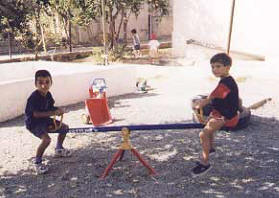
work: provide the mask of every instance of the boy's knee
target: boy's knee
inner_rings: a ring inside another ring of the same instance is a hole
[[[42,138],[43,142],[46,144],[50,144],[51,142],[51,138],[47,136],[46,136]]]
[[[67,124],[63,124],[62,127],[62,129],[67,130],[69,129],[69,126]]]
[[[211,133],[209,129],[208,131],[205,127],[205,129],[202,129],[204,130],[199,133],[199,137],[202,139],[208,138],[209,137]]]
[[[201,131],[199,134],[200,139],[205,139],[207,137],[207,133],[205,131]]]

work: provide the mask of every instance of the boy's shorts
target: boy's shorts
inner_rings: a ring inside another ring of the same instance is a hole
[[[213,109],[210,114],[209,117],[210,118],[221,119],[225,121],[225,122],[224,126],[227,127],[235,127],[238,123],[239,119],[239,115],[238,114],[234,117],[233,118],[228,120],[229,119],[225,119],[225,117],[220,114],[217,110]]]
[[[61,128],[55,131],[50,131],[49,128],[50,126],[54,126],[53,119],[51,118],[47,118],[45,122],[42,122],[32,127],[30,128],[32,129],[28,129],[31,133],[37,137],[41,138],[41,135],[45,133],[57,133],[66,134],[65,130],[69,128],[68,125],[67,125],[63,123],[62,124]],[[61,125],[60,124],[60,121],[56,120],[57,126]]]
[[[140,50],[140,45],[134,45],[134,49],[136,50]]]

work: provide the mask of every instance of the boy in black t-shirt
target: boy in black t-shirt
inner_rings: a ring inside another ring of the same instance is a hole
[[[131,30],[133,42],[133,53],[136,59],[137,58],[141,56],[141,51],[140,51],[141,49],[139,35],[137,34],[137,30],[135,29],[133,29]]]
[[[42,174],[47,172],[48,168],[42,164],[42,157],[45,150],[49,145],[51,140],[48,134],[51,132],[51,128],[53,128],[53,120],[49,117],[56,115],[60,116],[60,115],[64,114],[64,110],[62,108],[54,107],[55,102],[49,90],[52,84],[52,78],[50,73],[46,70],[38,70],[35,75],[35,85],[37,89],[33,92],[29,98],[28,98],[25,110],[25,121],[26,127],[32,134],[41,139],[41,143],[37,149],[35,161],[36,169],[38,174]],[[62,127],[55,132],[59,133],[57,140],[57,143],[55,151],[55,155],[59,157],[63,157],[70,156],[71,152],[63,148],[62,144],[66,136],[65,130],[69,127],[62,123]],[[59,121],[55,121],[60,125]]]
[[[200,109],[211,102],[213,109],[211,113],[203,130],[199,134],[202,147],[202,161],[197,163],[197,165],[192,171],[193,176],[201,175],[207,172],[212,167],[209,163],[209,153],[215,152],[214,145],[213,147],[214,133],[224,126],[227,127],[234,127],[237,125],[239,118],[238,114],[239,102],[239,98],[238,87],[234,79],[229,75],[229,71],[231,67],[232,63],[232,59],[226,53],[220,53],[213,56],[210,61],[212,72],[216,77],[221,78],[217,86],[213,91],[207,98],[200,101],[196,108]]]

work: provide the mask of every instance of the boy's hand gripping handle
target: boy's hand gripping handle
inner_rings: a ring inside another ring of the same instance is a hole
[[[63,115],[64,114],[60,115],[60,121],[59,125],[57,124],[56,115],[53,116],[53,126],[51,126],[49,127],[49,131],[53,132],[60,129],[62,127]]]
[[[201,124],[205,124],[206,122],[205,117],[204,119],[203,108],[198,108],[200,109],[195,109],[194,112],[196,115],[196,116]]]

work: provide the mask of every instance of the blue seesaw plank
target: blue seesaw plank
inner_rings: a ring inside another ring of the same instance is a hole
[[[183,124],[160,124],[140,125],[132,125],[112,126],[107,126],[95,127],[75,128],[71,128],[66,131],[69,133],[84,133],[101,132],[120,131],[125,127],[129,129],[131,131],[152,130],[162,130],[181,129],[193,129],[202,128],[205,126],[204,125],[196,123],[185,123]]]

